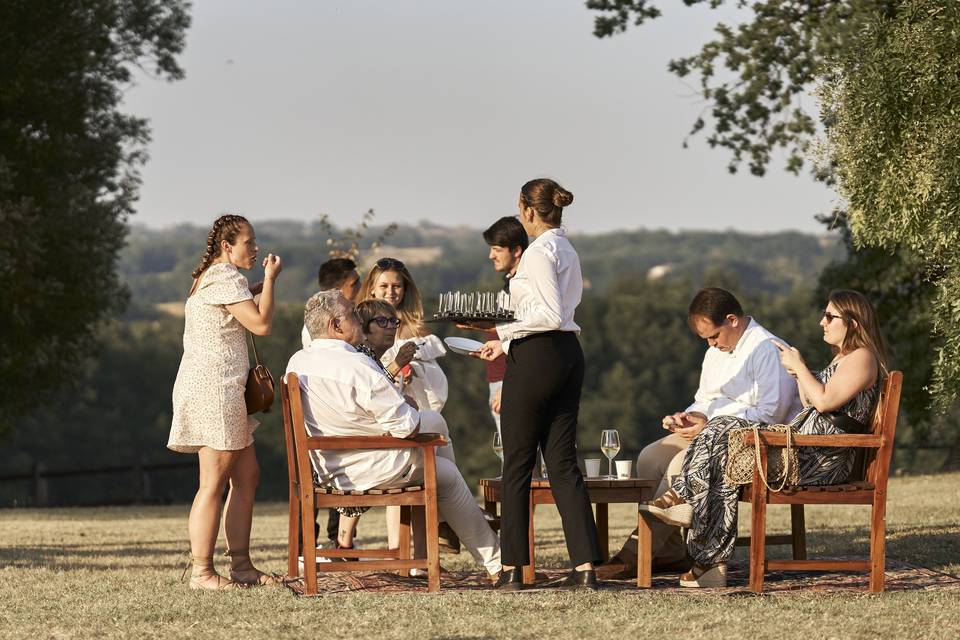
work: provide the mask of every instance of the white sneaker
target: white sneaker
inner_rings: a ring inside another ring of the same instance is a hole
[[[298,558],[298,564],[301,574],[304,570],[304,558],[301,554]],[[331,562],[331,559],[326,557],[319,557],[319,555],[316,559],[317,564]],[[316,547],[318,550],[324,548],[321,546]]]

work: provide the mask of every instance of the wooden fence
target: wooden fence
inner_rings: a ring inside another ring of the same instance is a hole
[[[148,503],[155,499],[152,490],[151,475],[157,472],[185,469],[198,469],[198,464],[196,460],[146,464],[146,463],[88,468],[49,470],[43,462],[36,462],[31,472],[15,474],[0,475],[0,483],[30,481],[31,487],[29,494],[32,499],[32,507],[50,507],[50,497],[49,480],[54,479],[104,475],[127,475],[131,481],[132,493],[132,501],[136,503]]]

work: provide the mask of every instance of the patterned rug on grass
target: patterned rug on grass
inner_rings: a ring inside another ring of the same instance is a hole
[[[818,592],[865,592],[868,585],[868,575],[864,573],[788,572],[775,571],[766,574],[763,593],[773,595],[800,594],[814,590]],[[319,596],[341,593],[363,591],[380,594],[397,593],[426,592],[426,579],[407,578],[384,572],[318,574]],[[889,559],[886,569],[886,591],[960,590],[960,576]],[[678,583],[678,574],[659,574],[654,576],[653,589],[659,592],[672,593],[722,595],[754,595],[747,589],[748,567],[745,563],[730,564],[728,575],[728,588],[697,589],[681,588]],[[441,591],[456,592],[485,591],[490,589],[490,583],[481,572],[444,574],[441,578]],[[567,572],[560,570],[543,570],[543,577],[534,586],[517,593],[521,594],[551,591],[561,582]],[[638,592],[634,580],[607,580],[601,582],[601,591],[616,592]],[[304,596],[303,579],[288,579],[285,584],[298,596]]]

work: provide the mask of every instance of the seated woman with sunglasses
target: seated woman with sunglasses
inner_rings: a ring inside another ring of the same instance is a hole
[[[386,351],[394,345],[398,328],[402,324],[394,307],[384,300],[375,299],[362,302],[356,306],[355,313],[361,325],[364,335],[364,340],[356,349],[371,358],[392,381],[396,377],[390,373],[390,369],[382,364],[381,359]],[[437,433],[443,435],[448,442],[447,446],[436,448],[437,455],[446,458],[455,464],[455,459],[447,425],[444,419],[438,412],[419,408],[414,400],[407,396],[407,402],[420,411],[421,427],[422,432]],[[338,548],[353,548],[352,543],[358,519],[369,508],[361,507],[342,507],[336,509],[341,515],[336,544]],[[415,343],[408,343],[400,349],[396,358],[390,364],[401,368],[410,362],[416,350]],[[415,527],[414,543],[416,552],[425,554],[426,545],[424,531]]]
[[[441,412],[448,396],[448,381],[436,359],[446,355],[446,349],[438,337],[431,334],[423,321],[424,313],[420,293],[411,275],[402,261],[389,257],[378,260],[363,280],[358,292],[357,305],[366,300],[379,299],[390,303],[395,309],[400,323],[395,344],[381,358],[389,373],[397,377],[403,376],[405,387],[403,392],[412,397],[421,408]],[[416,353],[407,371],[400,371],[398,356],[401,349],[411,349],[406,344],[415,344]]]
[[[882,371],[886,371],[886,355],[875,310],[867,298],[857,291],[840,290],[831,292],[820,324],[825,342],[831,346],[834,357],[826,368],[815,372],[809,369],[797,349],[774,343],[781,352],[781,365],[796,378],[804,408],[791,422],[794,432],[807,435],[831,435],[866,431],[877,405]],[[691,571],[681,576],[680,585],[688,587],[713,587],[726,585],[726,564],[733,552],[737,533],[738,486],[724,482],[724,471],[728,456],[728,433],[732,428],[765,427],[737,417],[720,416],[709,420],[687,450],[682,469],[669,490],[656,500],[639,508],[668,523],[689,529],[687,549],[695,564]],[[802,447],[798,449],[800,485],[829,485],[847,481],[853,467],[855,450],[850,448]]]

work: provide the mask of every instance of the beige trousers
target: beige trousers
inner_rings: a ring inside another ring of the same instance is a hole
[[[637,478],[658,478],[660,482],[654,493],[654,498],[658,497],[668,490],[673,477],[680,473],[689,441],[678,435],[672,433],[650,444],[641,451],[637,459]],[[680,534],[680,528],[665,523],[655,518],[647,518],[652,534],[652,551],[655,562],[663,563],[681,561],[686,557],[686,546]],[[637,563],[637,533],[636,528],[616,555],[628,566],[635,567]]]

